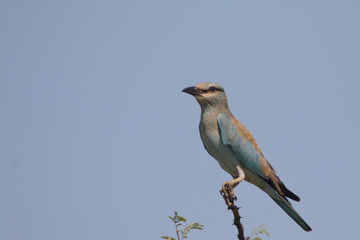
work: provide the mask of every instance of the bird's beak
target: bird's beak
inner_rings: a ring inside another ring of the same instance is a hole
[[[182,90],[182,92],[184,92],[194,96],[200,96],[200,91],[195,87],[188,87]]]

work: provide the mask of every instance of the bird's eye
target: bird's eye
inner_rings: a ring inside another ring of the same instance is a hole
[[[209,91],[213,92],[217,90],[215,87],[211,87],[210,86]]]

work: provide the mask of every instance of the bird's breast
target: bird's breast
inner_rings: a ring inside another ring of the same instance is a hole
[[[234,177],[238,177],[238,172],[236,166],[240,165],[239,161],[229,146],[224,145],[221,139],[216,117],[213,121],[209,121],[209,117],[207,120],[202,120],[200,123],[200,133],[203,144],[205,148],[211,156],[215,158],[223,169],[227,172]]]

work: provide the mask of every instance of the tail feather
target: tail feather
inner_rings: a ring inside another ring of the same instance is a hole
[[[294,193],[287,188],[286,187],[281,181],[281,184],[279,184],[280,187],[285,196],[295,201],[300,201],[300,198]]]
[[[272,170],[272,172],[277,180],[277,184],[278,184],[283,194],[287,197],[295,201],[300,201],[300,198],[294,193],[287,188],[281,179],[272,167],[270,164],[270,166]],[[270,179],[266,181],[277,190],[274,183]]]
[[[312,230],[311,228],[302,218],[294,209],[286,198],[278,194],[277,195],[278,199],[277,199],[274,197],[270,196],[290,217],[300,226],[306,231],[310,231]]]

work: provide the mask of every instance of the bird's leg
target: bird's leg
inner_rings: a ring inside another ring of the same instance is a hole
[[[220,191],[221,195],[222,195],[229,210],[231,209],[233,213],[234,217],[234,225],[237,227],[238,231],[238,239],[241,240],[245,240],[243,226],[240,220],[241,218],[239,214],[239,208],[234,204],[234,200],[236,200],[236,197],[233,191],[233,190],[241,181],[245,179],[245,175],[243,171],[240,167],[241,166],[237,166],[239,177],[227,182],[224,182]]]
[[[239,183],[242,179],[236,178],[236,179],[229,181],[223,183],[220,191],[221,195],[223,195],[225,200],[225,198],[231,202],[235,200],[236,200],[236,196],[234,194],[233,190]]]
[[[221,195],[223,196],[225,201],[229,208],[232,207],[234,200],[236,200],[236,197],[233,191],[236,186],[243,180],[245,179],[245,175],[242,169],[238,166],[237,166],[239,177],[234,179],[230,181],[224,182],[220,191]]]

